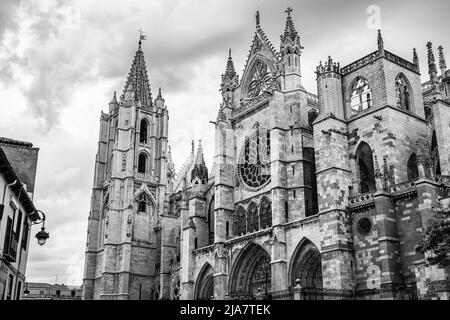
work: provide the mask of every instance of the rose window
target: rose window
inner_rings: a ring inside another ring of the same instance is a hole
[[[248,88],[248,97],[253,98],[257,97],[264,92],[269,91],[273,83],[273,78],[272,74],[265,63],[259,60],[255,64],[252,70],[252,74],[250,82]]]
[[[262,130],[258,128],[253,135],[246,139],[243,150],[241,154],[238,166],[238,174],[242,183],[247,189],[254,190],[260,189],[269,183],[271,175],[270,156],[270,131],[266,130]]]

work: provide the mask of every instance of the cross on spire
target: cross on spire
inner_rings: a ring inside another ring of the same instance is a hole
[[[288,16],[290,16],[290,13],[294,10],[290,7],[288,7],[285,11],[286,14],[287,12]]]

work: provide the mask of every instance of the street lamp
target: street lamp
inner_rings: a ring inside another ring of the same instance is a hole
[[[38,224],[42,223],[41,231],[38,232],[35,237],[37,238],[38,243],[40,246],[44,245],[46,241],[49,237],[49,233],[45,230],[45,222],[46,218],[45,213],[39,210],[35,210],[32,214],[32,224]]]

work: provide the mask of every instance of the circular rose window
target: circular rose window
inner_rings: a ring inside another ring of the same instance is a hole
[[[267,184],[269,183],[271,177],[270,170],[271,172],[270,161],[270,131],[257,128],[255,133],[245,140],[245,144],[240,156],[238,166],[238,175],[244,187],[250,190],[259,190]]]
[[[368,218],[364,217],[360,219],[359,218],[357,225],[357,231],[362,235],[367,235],[371,231],[372,225],[371,220]]]

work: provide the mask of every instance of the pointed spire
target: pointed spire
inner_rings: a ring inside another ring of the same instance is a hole
[[[230,79],[232,79],[236,74],[235,68],[234,65],[231,54],[231,49],[229,49],[229,55],[226,67],[225,76],[226,77]]]
[[[435,62],[435,59],[432,47],[432,43],[430,42],[427,43],[428,55],[428,61],[430,80],[433,83],[438,81],[437,76],[437,70]]]
[[[296,30],[290,14],[293,11],[292,8],[288,7],[285,12],[287,13],[287,17],[285,27],[284,33],[281,38],[282,42],[283,42],[288,38],[289,38],[293,41],[295,41],[296,37],[298,37],[298,33]]]
[[[382,37],[381,31],[382,30],[378,29],[378,35],[377,39],[378,51],[380,55],[384,55],[384,41]]]
[[[140,101],[143,107],[152,107],[152,100],[150,87],[147,72],[145,61],[141,46],[142,41],[142,35],[139,41],[139,46],[131,66],[125,86],[124,93],[126,92],[129,87],[134,91],[135,95],[135,100]]]
[[[229,49],[229,54],[226,66],[225,74],[222,75],[221,89],[220,89],[222,93],[233,90],[239,85],[239,81],[237,73],[236,73],[233,61],[231,54],[231,49]]]
[[[438,47],[439,55],[439,66],[441,71],[441,75],[444,76],[445,76],[445,72],[447,69],[446,61],[445,58],[442,45]]]
[[[208,171],[204,160],[203,149],[201,144],[201,140],[199,140],[199,143],[196,156],[194,167],[191,174],[191,181],[198,177],[204,184],[207,183],[208,179]]]

